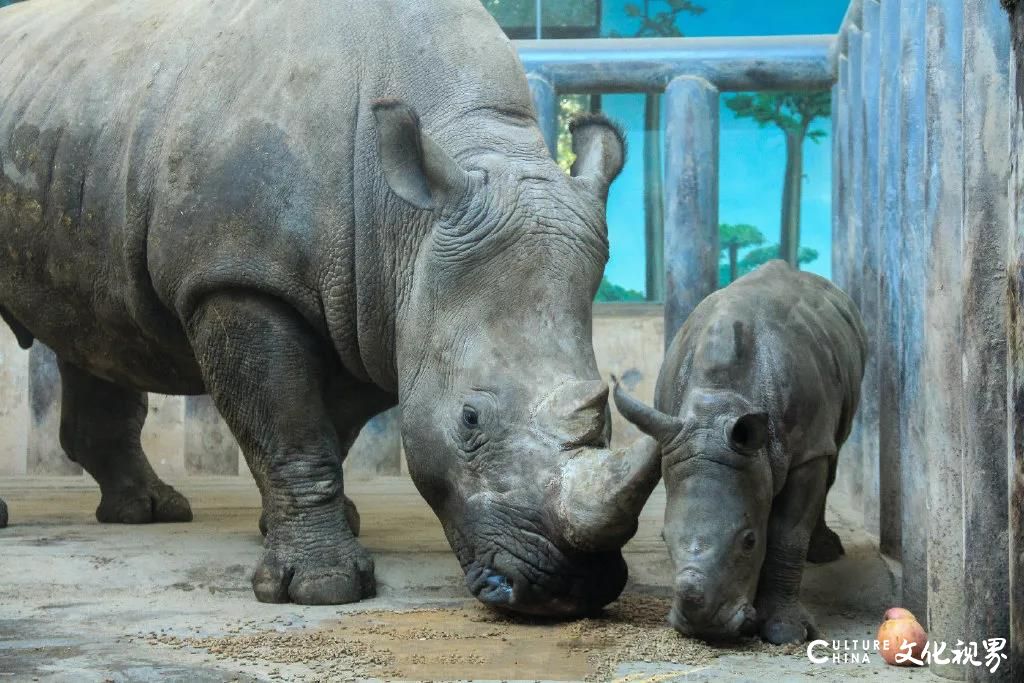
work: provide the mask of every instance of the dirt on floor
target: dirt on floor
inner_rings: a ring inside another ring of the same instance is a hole
[[[190,498],[196,515],[194,523],[128,526],[96,524],[93,513],[99,497],[94,485],[81,478],[74,481],[10,479],[0,483],[11,510],[11,526],[0,533],[0,680],[60,683],[143,681],[165,682],[391,680],[578,680],[743,682],[865,679],[873,682],[935,679],[926,671],[909,672],[885,666],[875,654],[869,663],[810,663],[803,648],[776,648],[751,640],[718,647],[678,636],[667,624],[672,567],[660,535],[665,493],[659,488],[644,512],[637,535],[624,550],[631,577],[623,595],[598,618],[567,622],[527,620],[499,615],[470,599],[459,567],[437,521],[407,478],[385,478],[346,486],[364,519],[361,540],[376,558],[377,597],[354,605],[314,606],[257,603],[252,594],[249,576],[263,544],[256,527],[260,502],[254,486],[240,477],[174,482]],[[827,637],[835,639],[872,638],[899,582],[852,514],[833,512],[831,520],[846,546],[847,555],[836,563],[806,567],[802,598]]]
[[[670,606],[670,599],[630,594],[612,605],[603,616],[564,623],[506,618],[473,602],[453,608],[432,608],[403,611],[370,611],[347,615],[343,620],[300,632],[264,630],[244,634],[245,624],[233,626],[240,632],[220,637],[184,637],[155,635],[148,638],[149,643],[202,650],[235,664],[272,662],[282,664],[304,664],[327,680],[358,680],[368,678],[413,680],[490,679],[499,671],[504,678],[531,680],[610,680],[623,662],[656,662],[686,665],[688,670],[721,656],[747,652],[759,652],[781,656],[803,655],[803,646],[771,647],[753,638],[721,648],[680,636],[664,622]],[[270,671],[271,680],[293,680],[279,669]]]

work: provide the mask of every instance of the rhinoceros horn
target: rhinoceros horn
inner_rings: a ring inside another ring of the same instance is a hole
[[[606,448],[586,447],[575,449],[562,467],[555,511],[564,540],[575,549],[593,552],[621,548],[636,531],[640,512],[661,476],[659,443],[651,437],[642,437],[627,448],[615,450]],[[594,401],[582,403],[593,410]]]
[[[615,380],[614,397],[616,406],[622,415],[644,433],[656,439],[661,445],[665,445],[680,433],[683,425],[680,419],[662,412],[643,403],[629,394]]]

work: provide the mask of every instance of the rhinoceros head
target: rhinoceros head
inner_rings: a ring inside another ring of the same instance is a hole
[[[732,637],[753,630],[756,614],[753,605],[766,547],[767,523],[772,502],[771,474],[765,449],[769,431],[768,415],[752,409],[745,399],[731,392],[691,390],[678,418],[643,404],[616,386],[615,401],[621,414],[659,443],[662,453],[662,472],[666,487],[667,501],[663,535],[675,568],[675,600],[668,620],[683,634],[707,638]]]
[[[623,453],[609,450],[608,388],[598,374],[591,339],[592,302],[608,255],[604,207],[608,186],[624,162],[621,134],[604,119],[588,118],[573,125],[573,144],[578,157],[570,178],[549,159],[534,126],[521,153],[479,154],[457,162],[421,129],[416,114],[399,102],[378,102],[375,107],[381,162],[390,189],[409,204],[430,215],[431,229],[409,265],[415,275],[396,324],[403,439],[411,478],[440,519],[472,593],[488,605],[525,613],[571,615],[592,612],[617,597],[627,576],[620,548],[635,530],[639,509],[659,477],[655,443],[651,440]]]

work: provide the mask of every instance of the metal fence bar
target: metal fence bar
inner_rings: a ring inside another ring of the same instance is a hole
[[[901,234],[900,155],[901,113],[901,20],[899,3],[886,1],[881,4],[880,28],[881,42],[880,120],[879,137],[879,176],[881,213],[880,226],[879,301],[878,327],[879,331],[878,363],[879,373],[879,467],[880,473],[879,526],[879,546],[883,552],[898,559],[902,551],[902,501],[900,447],[900,437],[902,381],[901,373],[902,339],[901,329],[902,309],[899,286],[902,263],[900,256]]]
[[[846,160],[848,183],[844,198],[847,217],[847,268],[845,290],[856,304],[860,304],[862,285],[863,230],[862,209],[864,193],[864,123],[862,115],[863,97],[862,69],[863,33],[858,25],[862,17],[856,16],[848,32],[848,53],[847,57],[848,79],[848,153]],[[860,512],[863,508],[863,471],[862,456],[863,412],[857,410],[849,437],[841,452],[837,472],[837,480],[848,494],[853,505]]]
[[[1009,588],[1008,599],[1010,614],[1008,649],[1010,674],[1018,680],[1024,677],[1024,6],[1015,2],[1011,9],[1011,22],[1015,55],[1010,59],[1011,109],[1010,126],[1011,137],[1009,209],[1010,225],[1008,237],[1008,299],[1007,306],[1008,328],[1008,447],[1007,451],[1009,518],[1008,530],[1009,560]]]
[[[705,38],[665,38],[526,40],[513,41],[526,71],[546,77],[559,93],[657,92],[665,89],[674,78],[683,75],[701,77],[721,91],[826,90],[834,83],[834,72],[830,62],[835,36],[792,36]]]
[[[838,74],[839,62],[839,55],[848,55],[848,39],[850,28],[861,26],[861,20],[863,9],[863,0],[850,0],[834,44],[831,59],[833,71]]]
[[[971,105],[964,108],[965,165],[964,260],[964,334],[963,357],[965,396],[964,424],[965,430],[963,486],[965,521],[965,556],[971,559],[971,570],[965,573],[966,640],[980,641],[1009,634],[1008,585],[1006,427],[1006,283],[1007,188],[1009,167],[1009,75],[1010,45],[1009,26],[998,0],[964,0],[964,78]],[[967,666],[967,680],[1009,680],[1009,666],[991,675],[988,669]]]
[[[928,488],[930,515],[928,527],[918,531],[927,533],[929,629],[931,639],[952,644],[963,637],[964,601],[962,579],[964,568],[962,487],[963,385],[961,356],[962,340],[962,288],[963,144],[962,127],[963,91],[963,0],[927,0],[926,73],[928,171],[925,208],[930,240],[926,265],[925,327],[921,382],[928,387],[924,429],[930,438],[928,458],[931,478]],[[943,666],[936,661],[929,663],[935,674],[963,678],[963,666],[949,662]]]
[[[831,138],[832,148],[831,171],[832,178],[831,197],[832,219],[831,246],[831,258],[832,280],[841,287],[841,269],[845,240],[845,222],[842,210],[841,169],[842,140],[844,128],[843,116],[845,115],[844,94],[838,81],[833,86],[831,92]]]
[[[718,184],[719,92],[712,84],[700,78],[685,76],[672,80],[663,96],[666,115],[665,152],[665,249],[665,342],[667,346],[690,313],[702,299],[717,288],[719,252],[718,239]]]
[[[926,150],[925,127],[925,0],[904,0],[900,3],[902,47],[901,157],[900,166],[903,180],[901,188],[902,220],[902,276],[899,285],[902,302],[902,362],[904,382],[901,400],[902,521],[903,598],[906,607],[916,614],[927,615],[927,534],[922,532],[928,525],[927,495],[928,477],[927,459],[929,444],[923,429],[925,411],[924,390],[920,377],[921,365],[926,246],[930,241],[926,231],[924,201]]]
[[[834,218],[833,233],[833,280],[838,287],[846,291],[850,277],[848,260],[849,256],[848,242],[849,214],[846,199],[850,192],[848,171],[850,112],[849,97],[849,71],[848,58],[845,53],[838,57],[837,66],[836,100],[833,104],[835,122],[833,132],[836,156],[833,160],[833,214]]]
[[[863,7],[862,129],[864,133],[862,218],[862,283],[860,305],[861,315],[868,334],[869,348],[861,394],[862,436],[863,517],[865,529],[874,536],[879,535],[879,462],[878,439],[878,287],[880,222],[879,185],[879,85],[881,56],[880,43],[880,6],[878,0],[864,0]]]
[[[535,73],[531,73],[526,77],[533,102],[538,118],[538,122],[546,144],[553,158],[557,159],[557,137],[559,105],[557,93],[550,81]]]
[[[664,301],[665,268],[664,257],[664,200],[661,125],[661,94],[649,93],[645,97],[645,119],[643,157],[644,163],[645,252],[645,292],[647,300],[657,302]]]

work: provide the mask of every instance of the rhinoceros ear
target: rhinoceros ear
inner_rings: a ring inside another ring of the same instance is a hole
[[[624,135],[619,127],[601,114],[585,114],[574,117],[569,126],[572,137],[572,146],[576,159],[571,169],[571,175],[588,183],[602,200],[606,199],[609,186],[619,173],[624,165],[626,152]]]
[[[727,427],[727,432],[730,446],[738,452],[747,455],[754,454],[766,445],[769,435],[769,416],[763,412],[742,415],[731,422]]]
[[[426,210],[438,208],[464,195],[468,188],[469,176],[457,163],[426,134],[421,131],[419,117],[412,108],[395,99],[381,99],[372,103],[371,107],[376,121],[378,134],[378,151],[386,181],[393,192],[414,207]]]

